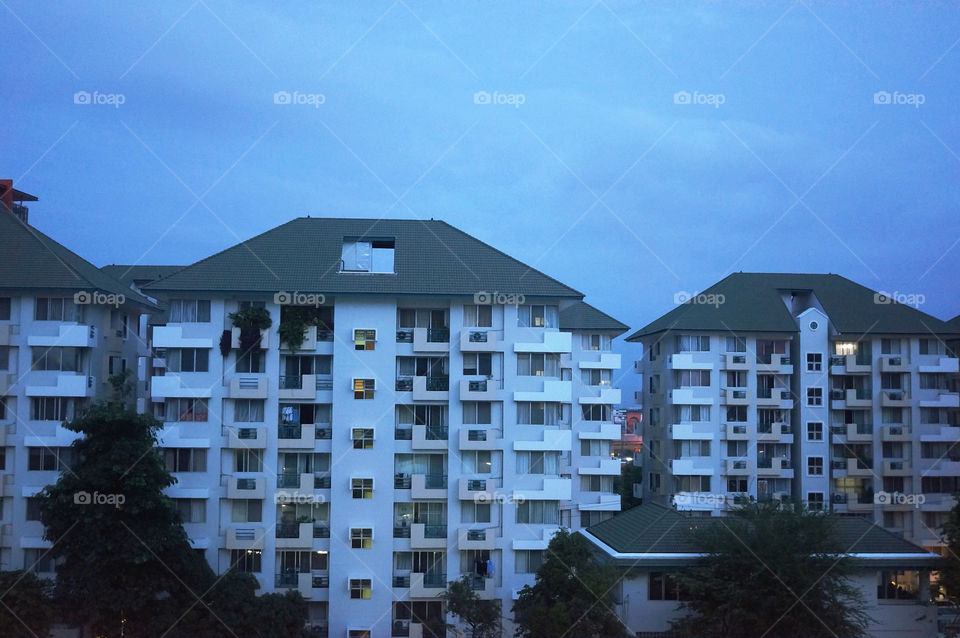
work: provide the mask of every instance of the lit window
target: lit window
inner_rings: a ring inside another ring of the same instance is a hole
[[[372,528],[351,528],[350,532],[351,540],[351,547],[354,549],[370,549],[372,546],[372,542],[373,532]]]
[[[371,579],[350,579],[349,583],[350,589],[350,595],[351,599],[371,599]]]
[[[372,449],[374,441],[374,428],[353,428],[352,431],[353,449]]]
[[[373,478],[353,478],[351,481],[352,497],[355,499],[372,499],[373,495]]]
[[[353,383],[354,389],[354,398],[358,400],[372,399],[374,398],[375,384],[375,379],[354,379]]]
[[[376,334],[376,330],[360,329],[355,329],[354,332],[355,350],[375,350]]]

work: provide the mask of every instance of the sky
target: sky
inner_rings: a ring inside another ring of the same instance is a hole
[[[674,307],[677,296],[699,292],[733,271],[832,272],[885,292],[924,295],[921,309],[943,319],[960,314],[960,213],[958,207],[960,160],[960,15],[955,4],[926,2],[421,2],[415,1],[251,3],[222,0],[171,0],[161,3],[0,1],[4,27],[0,48],[5,89],[0,95],[0,175],[41,200],[31,205],[31,224],[96,263],[188,264],[299,216],[442,219],[583,292],[587,301],[637,329]],[[622,347],[628,376],[635,346]]]

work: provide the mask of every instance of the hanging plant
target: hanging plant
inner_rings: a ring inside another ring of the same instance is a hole
[[[241,353],[247,353],[255,348],[259,348],[261,338],[260,331],[267,329],[272,325],[272,320],[268,311],[264,308],[250,306],[242,309],[237,312],[228,315],[234,326],[240,329],[240,347]]]
[[[224,330],[221,336],[219,344],[220,351],[223,358],[226,358],[229,354],[232,348],[232,332],[229,330]]]
[[[296,351],[301,347],[305,339],[305,332],[308,327],[314,326],[328,328],[325,318],[329,319],[330,314],[327,308],[305,307],[284,307],[282,311],[281,320],[278,330],[280,340],[290,351]]]

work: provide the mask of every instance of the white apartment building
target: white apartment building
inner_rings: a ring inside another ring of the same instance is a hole
[[[151,317],[147,396],[153,413],[163,422],[162,443],[177,484],[168,491],[179,502],[191,540],[218,573],[234,566],[254,573],[264,592],[297,589],[310,603],[310,622],[334,636],[441,636],[446,613],[437,597],[449,582],[469,573],[479,596],[500,600],[508,634],[510,606],[522,585],[531,584],[550,537],[558,527],[578,528],[603,521],[621,508],[613,484],[621,463],[610,458],[611,442],[621,437],[611,413],[621,394],[610,384],[621,357],[611,352],[611,340],[627,327],[583,302],[583,295],[441,221],[299,218],[182,269],[107,267],[165,306],[165,313]],[[246,353],[230,314],[245,308],[264,308],[273,323]]]
[[[960,385],[956,344],[960,329],[837,275],[734,273],[627,338],[644,344],[644,358],[634,366],[644,375],[643,405],[646,477],[643,489],[648,500],[708,514],[720,514],[734,502],[799,499],[809,506],[867,518],[921,546],[938,551],[938,530],[960,490]]]
[[[157,309],[151,302],[26,223],[26,209],[20,205],[17,216],[0,207],[0,243],[4,257],[0,264],[0,477],[0,531],[0,570],[32,569],[45,577],[53,577],[54,566],[45,554],[50,545],[44,538],[36,496],[45,486],[56,482],[61,469],[70,465],[70,445],[79,435],[61,426],[92,400],[114,400],[109,377],[128,369],[135,381],[139,358],[147,354],[146,342],[138,331],[140,315]],[[15,192],[34,202],[35,197]]]

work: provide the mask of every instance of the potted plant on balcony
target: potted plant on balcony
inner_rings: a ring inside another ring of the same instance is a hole
[[[279,340],[292,351],[298,350],[304,342],[306,328],[314,326],[319,327],[326,326],[323,315],[318,308],[310,307],[291,307],[287,306],[282,309],[281,321],[278,330]]]
[[[264,308],[250,306],[228,315],[234,326],[240,329],[240,349],[242,353],[246,353],[259,346],[261,337],[260,331],[267,329],[272,325],[272,320],[268,311]]]

